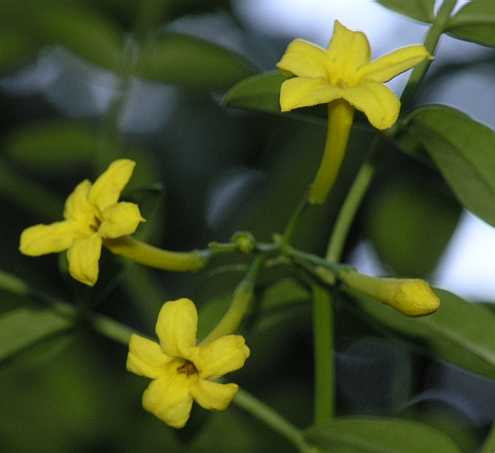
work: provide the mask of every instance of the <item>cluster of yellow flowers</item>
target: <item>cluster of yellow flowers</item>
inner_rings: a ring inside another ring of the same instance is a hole
[[[323,203],[336,175],[345,150],[355,108],[363,112],[374,127],[380,129],[389,128],[397,121],[401,102],[383,83],[431,56],[421,44],[405,48],[370,62],[370,46],[364,33],[350,31],[336,20],[334,33],[327,50],[300,39],[293,40],[277,67],[293,77],[285,81],[281,87],[280,104],[282,112],[323,103],[329,104],[329,137],[324,159],[310,191],[309,202]],[[138,335],[131,336],[126,369],[136,374],[152,379],[143,396],[143,407],[171,426],[177,428],[184,426],[189,417],[193,400],[206,409],[223,410],[229,405],[238,390],[237,384],[216,382],[220,377],[243,366],[250,353],[243,337],[238,335],[225,335],[207,342],[196,344],[197,312],[193,302],[185,298],[165,303],[160,311],[156,326],[157,343]],[[87,180],[82,181],[68,197],[65,204],[64,220],[47,225],[35,225],[23,231],[20,240],[20,251],[25,255],[36,256],[67,250],[69,271],[73,278],[84,284],[93,286],[98,279],[99,263],[102,247],[106,242],[111,251],[110,241],[132,235],[144,220],[136,204],[117,201],[131,176],[136,163],[127,159],[120,159],[113,162],[93,184]],[[425,313],[425,307],[410,307],[410,298],[427,290],[411,281],[405,292],[403,283],[390,286],[392,293],[379,294],[386,303],[400,299],[402,312],[415,315]],[[369,287],[366,279],[348,274],[347,279],[357,286]],[[199,260],[196,256],[192,265],[189,261],[183,267],[189,270]],[[433,311],[438,305],[430,305],[427,310]]]

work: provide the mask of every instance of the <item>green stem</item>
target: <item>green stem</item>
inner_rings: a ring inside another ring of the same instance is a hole
[[[303,252],[294,248],[290,246],[286,246],[288,247],[284,247],[283,252],[289,257],[296,260],[302,260],[310,263],[314,265],[323,267],[333,273],[333,277],[337,277],[342,270],[348,270],[349,266],[339,264],[309,253]]]
[[[334,416],[335,410],[335,378],[333,344],[333,315],[330,295],[329,292],[316,283],[312,283],[312,289],[314,302],[313,315],[314,352],[315,372],[314,419],[315,424],[321,424]]]
[[[316,453],[318,450],[306,442],[302,433],[299,429],[282,417],[270,407],[257,399],[242,389],[236,394],[234,401],[236,405],[260,420],[264,423],[283,436],[295,446],[302,453]]]
[[[209,256],[209,251],[174,252],[158,248],[127,236],[126,237],[110,240],[105,240],[105,246],[113,253],[127,258],[135,262],[151,267],[163,270],[181,272],[196,271],[201,269],[206,266]]]
[[[326,258],[331,261],[340,261],[343,250],[350,228],[362,200],[370,184],[375,171],[376,161],[376,152],[378,145],[380,139],[376,136],[371,146],[369,154],[363,163],[339,212],[327,249]]]
[[[452,12],[456,5],[457,0],[444,0],[433,23],[428,32],[425,39],[424,44],[425,47],[431,55],[434,55],[441,36],[447,27]],[[409,79],[401,98],[402,103],[406,106],[409,105],[417,89],[424,77],[431,64],[431,60],[426,60],[415,67]]]
[[[251,264],[244,278],[235,289],[231,305],[223,317],[217,325],[202,342],[204,344],[212,341],[222,336],[231,334],[236,332],[249,309],[254,296],[254,291],[256,279],[259,272],[263,265],[265,257],[261,255],[255,258]]]
[[[289,221],[282,237],[282,243],[287,244],[289,243],[294,233],[295,228],[299,219],[302,214],[308,206],[308,202],[305,196],[298,204]]]
[[[495,452],[495,419],[492,423],[492,426],[490,431],[482,447],[481,453],[491,453]]]

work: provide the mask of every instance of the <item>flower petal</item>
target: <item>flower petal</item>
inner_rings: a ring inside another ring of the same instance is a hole
[[[182,428],[186,423],[189,417],[192,406],[193,399],[189,391],[189,380],[185,374],[172,373],[150,383],[143,395],[142,402],[144,409],[150,412],[167,424],[175,428]]]
[[[349,29],[344,26],[336,19],[334,27],[334,32],[328,47],[327,53],[330,58],[330,73],[334,72],[335,76],[346,81],[350,81],[349,78],[353,79],[353,73],[360,67],[368,63],[370,58],[370,46],[367,38],[365,34],[361,32],[356,32]]]
[[[199,352],[195,362],[196,367],[200,373],[200,377],[204,379],[210,378],[214,379],[241,368],[250,354],[250,349],[246,346],[244,337],[237,335],[228,335],[219,338],[205,345],[199,347]]]
[[[99,266],[98,266],[101,253],[102,240],[98,234],[94,234],[86,238],[75,240],[73,244],[69,249],[67,255],[69,266],[69,272],[73,278],[86,285],[92,286],[96,283],[98,276]]]
[[[326,66],[328,57],[324,49],[314,44],[302,39],[294,39],[289,45],[281,60],[276,64],[279,69],[300,77],[317,78],[327,78]]]
[[[162,375],[165,369],[165,365],[169,363],[172,359],[162,352],[159,344],[148,339],[135,334],[132,334],[129,344],[129,350],[126,364],[127,370],[135,374],[155,379]]]
[[[359,69],[358,74],[359,80],[368,80],[378,82],[385,82],[390,80],[403,72],[412,68],[424,60],[432,57],[423,45],[415,45],[402,48],[392,52],[375,60]]]
[[[325,79],[314,79],[297,77],[285,81],[282,85],[280,93],[280,103],[281,111],[285,112],[297,108],[311,106],[324,103],[328,103],[341,97],[342,90],[329,84]]]
[[[98,231],[99,235],[105,238],[116,238],[134,233],[138,227],[139,223],[145,221],[141,215],[139,208],[136,204],[127,202],[120,202],[107,207],[102,214],[103,221]]]
[[[378,129],[386,129],[392,126],[397,120],[400,110],[400,102],[396,95],[389,89],[385,86],[379,83],[373,82],[365,82],[357,86],[344,89],[343,98],[356,108],[364,113],[372,125]]]
[[[197,324],[198,319],[196,307],[192,301],[186,298],[182,298],[177,300],[168,302],[163,305],[159,314],[155,329],[162,348],[165,353],[173,357],[190,358],[195,351]]]
[[[65,202],[64,215],[64,219],[72,220],[78,223],[81,228],[90,231],[90,227],[94,220],[97,213],[95,206],[91,204],[88,197],[91,189],[91,184],[89,180],[85,180],[78,184],[72,193],[68,197]]]
[[[225,410],[228,406],[236,394],[239,388],[237,384],[230,383],[228,384],[223,384],[201,379],[199,379],[196,383],[192,384],[190,390],[191,394],[195,401],[205,409],[210,410]]]
[[[74,223],[66,221],[62,221],[46,225],[41,224],[29,227],[22,232],[20,239],[20,248],[21,253],[31,256],[38,256],[50,253],[57,253],[69,248],[73,243],[76,238],[76,227]]]
[[[117,202],[122,191],[132,175],[135,165],[134,161],[127,159],[120,159],[111,163],[107,170],[96,180],[91,189],[89,195],[89,200],[97,206],[102,211],[109,206]]]

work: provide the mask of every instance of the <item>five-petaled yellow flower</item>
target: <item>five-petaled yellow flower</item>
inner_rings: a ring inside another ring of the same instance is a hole
[[[196,307],[191,300],[183,298],[165,303],[162,307],[157,320],[156,331],[160,344],[137,335],[131,337],[127,362],[127,369],[133,373],[153,379],[143,395],[142,403],[144,408],[174,428],[182,428],[188,420],[194,400],[206,410],[225,410],[239,389],[234,383],[223,384],[214,381],[218,378],[243,366],[250,353],[243,337],[239,335],[227,335],[205,344],[196,345],[196,337],[198,317]]]
[[[131,234],[135,232],[140,222],[144,221],[136,204],[127,202],[118,202],[119,196],[132,175],[135,163],[127,159],[120,159],[113,162],[108,168],[93,184],[88,180],[82,181],[69,196],[65,203],[64,216],[65,220],[46,225],[40,224],[27,228],[22,232],[20,240],[20,251],[24,254],[32,256],[38,256],[51,253],[56,253],[66,250],[69,266],[69,271],[72,277],[84,284],[92,286],[96,283],[99,270],[98,266],[102,245],[104,239],[113,239]]]
[[[333,135],[327,139],[327,146],[334,156],[327,156],[320,167],[320,173],[315,180],[310,197],[311,202],[322,203],[334,179],[343,157],[353,117],[353,108],[363,112],[374,127],[378,129],[389,129],[397,120],[400,109],[400,102],[397,96],[383,84],[431,56],[423,45],[415,45],[403,48],[370,62],[370,46],[365,33],[351,31],[335,20],[334,33],[327,50],[300,38],[291,42],[277,67],[284,72],[296,76],[282,83],[280,95],[281,111],[329,103],[329,132]]]

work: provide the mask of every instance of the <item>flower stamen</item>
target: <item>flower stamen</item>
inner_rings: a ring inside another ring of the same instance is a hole
[[[177,372],[182,374],[186,374],[186,376],[190,376],[194,374],[198,374],[198,370],[197,369],[193,363],[189,361],[185,361],[182,365],[177,368]]]

